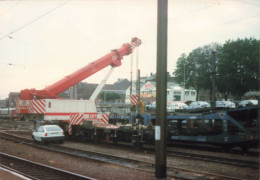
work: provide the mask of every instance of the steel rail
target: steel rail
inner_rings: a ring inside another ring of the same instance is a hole
[[[31,161],[14,156],[3,153],[0,152],[1,163],[0,166],[15,172],[32,179],[46,179],[44,180],[53,179],[51,180],[60,179],[83,180],[93,180],[95,179],[89,177],[74,173],[60,169],[49,166]]]
[[[61,153],[68,155],[72,155],[77,157],[81,157],[98,161],[104,163],[111,163],[115,165],[122,166],[139,170],[153,173],[155,165],[154,162],[143,161],[135,159],[128,158],[107,154],[90,151],[76,149],[52,144],[45,146],[38,144],[34,144],[33,145],[32,140],[20,137],[15,136],[10,134],[8,138],[7,135],[2,136],[0,137],[5,138],[20,142],[43,149],[44,149]],[[239,178],[211,173],[199,171],[188,169],[181,168],[173,166],[167,166],[167,176],[171,178],[186,179],[202,178],[201,177],[205,178],[238,180],[242,180]],[[2,132],[0,132],[0,134],[5,134]]]
[[[227,158],[211,156],[197,154],[191,153],[180,152],[174,151],[167,151],[167,156],[176,157],[187,158],[191,159],[204,161],[218,163],[224,164],[237,166],[246,167],[252,168],[259,169],[260,165],[259,166],[259,162],[250,161],[235,159],[231,158]]]

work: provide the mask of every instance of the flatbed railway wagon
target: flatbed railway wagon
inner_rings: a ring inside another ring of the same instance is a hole
[[[235,110],[225,111],[221,111],[210,113],[190,114],[169,116],[168,119],[169,124],[168,129],[168,137],[169,141],[185,142],[198,143],[202,143],[215,145],[220,147],[227,151],[232,148],[239,147],[245,152],[259,142],[259,128],[257,118],[257,113],[259,106],[251,106],[253,107],[240,108]]]
[[[227,151],[235,147],[240,147],[244,153],[253,146],[259,145],[259,129],[258,112],[259,106],[250,106],[231,110],[219,110],[214,112],[194,113],[177,113],[173,115],[167,115],[167,121],[168,125],[167,134],[168,132],[167,141],[170,142],[194,143],[207,144],[218,146]],[[128,122],[132,125],[124,125],[119,128],[126,130],[117,129],[119,134],[118,141],[126,141],[133,140],[136,135],[140,145],[145,144],[153,144],[155,141],[154,132],[155,134],[155,127],[156,115],[148,114],[142,114],[138,116],[121,116],[123,122]],[[109,121],[111,123],[115,122],[116,116],[110,116]],[[116,122],[120,122],[120,116],[119,115]],[[133,130],[127,130],[127,127]]]

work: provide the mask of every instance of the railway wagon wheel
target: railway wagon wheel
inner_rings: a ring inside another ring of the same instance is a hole
[[[41,144],[45,145],[49,143],[45,140],[43,139],[45,138],[41,138]]]

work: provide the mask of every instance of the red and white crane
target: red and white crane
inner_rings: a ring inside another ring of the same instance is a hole
[[[57,95],[62,92],[83,80],[101,70],[108,66],[117,67],[121,65],[121,61],[123,58],[123,56],[131,54],[133,50],[141,44],[141,40],[135,37],[136,38],[132,38],[132,42],[123,44],[121,48],[113,50],[109,53],[101,58],[94,61],[89,64],[81,69],[69,75],[57,82],[41,90],[29,89],[22,90],[20,94],[20,98],[21,100],[42,99],[53,99],[57,98]]]
[[[126,43],[121,46],[121,48],[113,50],[109,53],[101,58],[94,61],[84,67],[53,84],[48,86],[42,90],[30,89],[21,90],[20,95],[20,100],[17,101],[16,108],[17,112],[24,115],[26,119],[38,120],[57,121],[61,121],[68,122],[73,125],[82,125],[84,120],[95,121],[105,124],[108,124],[108,115],[101,114],[97,113],[95,104],[94,100],[98,95],[104,85],[106,80],[111,73],[114,68],[120,66],[123,56],[131,54],[135,48],[141,45],[141,40],[136,37],[132,39],[131,43]],[[108,66],[112,67],[108,74],[102,83],[98,87],[89,100],[65,100],[58,97],[58,93],[59,94],[69,88],[85,79],[90,76],[103,69]]]

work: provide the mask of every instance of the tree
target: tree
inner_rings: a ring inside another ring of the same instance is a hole
[[[114,92],[109,92],[103,91],[99,94],[99,98],[107,101],[114,101],[112,100],[120,99],[121,98],[119,94]]]
[[[259,70],[258,60],[259,54],[259,45],[260,41],[253,38],[247,38],[243,39],[237,39],[236,41],[230,40],[226,41],[222,49],[222,53],[219,58],[217,73],[217,85],[218,91],[224,94],[226,99],[230,92],[236,99],[240,99],[243,94],[248,91],[253,90],[257,90]]]
[[[185,88],[190,87],[194,88],[197,92],[200,90],[203,89],[211,89],[211,68],[212,50],[219,51],[219,50],[221,46],[216,43],[212,43],[212,44],[201,47],[195,49],[187,56],[186,54],[182,54],[180,58],[178,59],[177,64],[177,68],[175,72],[173,73],[175,78],[175,81],[184,87],[184,80],[185,82]],[[198,93],[197,93],[197,98],[195,99],[198,99]]]
[[[241,98],[245,92],[252,90],[256,90],[259,82],[259,47],[260,41],[253,38],[244,38],[246,39],[229,40],[222,46],[216,43],[197,48],[190,52],[188,56],[183,53],[177,62],[177,68],[174,73],[175,81],[184,87],[184,74],[185,76],[185,88],[190,87],[194,88],[197,92],[202,89],[207,89],[211,90],[211,81],[212,75],[211,66],[212,52],[214,49],[216,56],[216,85],[217,91],[221,93],[226,99],[230,94],[237,99]]]

